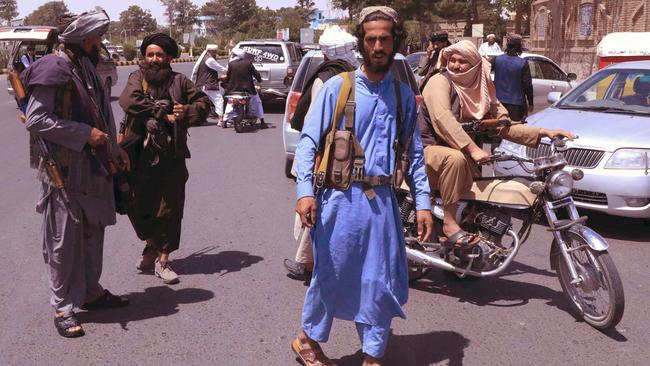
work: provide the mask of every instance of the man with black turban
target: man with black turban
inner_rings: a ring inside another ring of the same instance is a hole
[[[118,147],[109,94],[104,88],[95,68],[98,61],[102,35],[107,31],[110,21],[103,9],[68,18],[59,29],[59,40],[65,44],[64,50],[58,54],[45,56],[32,64],[21,76],[27,93],[26,126],[30,133],[41,138],[45,141],[59,168],[66,186],[69,204],[65,204],[65,195],[54,187],[46,172],[47,167],[40,153],[30,148],[33,166],[39,169],[41,193],[36,209],[43,214],[43,255],[49,271],[51,303],[55,310],[54,324],[59,334],[65,337],[76,337],[84,335],[84,331],[75,317],[73,307],[89,310],[126,306],[128,299],[114,295],[100,285],[105,227],[116,223],[112,172],[115,166],[129,169],[129,160],[124,151]]]
[[[168,284],[180,282],[178,277],[169,264],[169,254],[179,247],[186,183],[189,176],[185,160],[191,156],[186,141],[188,127],[202,123],[206,118],[211,106],[208,96],[198,89],[185,75],[175,72],[171,69],[170,62],[178,54],[178,47],[173,39],[161,32],[144,37],[141,50],[145,62],[129,76],[126,86],[118,102],[128,116],[120,131],[121,144],[129,151],[134,167],[129,179],[134,199],[127,212],[138,237],[147,242],[135,268],[141,271],[154,270],[154,274]]]

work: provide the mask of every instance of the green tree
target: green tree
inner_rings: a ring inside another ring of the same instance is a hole
[[[132,5],[120,13],[120,24],[121,28],[120,31],[125,31],[129,36],[132,35],[137,36],[143,33],[149,33],[154,32],[157,28],[157,23],[149,10],[145,10],[136,5]]]
[[[57,26],[65,14],[70,13],[64,1],[51,1],[40,6],[26,17],[24,23],[30,25]]]
[[[530,16],[531,6],[534,0],[501,0],[502,6],[509,10],[516,12],[515,19],[514,29],[515,33],[524,34],[530,34]]]
[[[8,21],[7,22],[8,25],[13,18],[15,18],[19,14],[17,10],[17,4],[16,0],[0,0],[0,19]]]
[[[167,17],[169,24],[169,31],[171,36],[177,40],[181,37],[183,32],[187,32],[191,31],[193,25],[197,23],[198,19],[197,19],[200,14],[198,7],[189,0],[159,0],[164,5],[165,9],[164,15]]]

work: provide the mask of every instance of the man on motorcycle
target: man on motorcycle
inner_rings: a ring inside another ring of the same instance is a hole
[[[458,203],[464,193],[471,189],[473,177],[480,174],[477,163],[487,160],[490,155],[479,146],[482,142],[473,140],[462,128],[461,123],[491,118],[508,119],[508,112],[497,99],[494,85],[490,78],[491,65],[487,59],[481,57],[475,45],[469,41],[462,41],[444,49],[442,53],[442,66],[447,69],[432,77],[423,88],[424,103],[420,123],[423,143],[427,146],[424,151],[428,177],[433,191],[439,190],[444,204],[443,235],[440,239],[443,245],[460,247],[475,245],[479,240],[477,235],[463,231],[455,217]],[[565,137],[572,140],[576,137],[571,133],[560,129],[552,130],[519,124],[495,129],[494,135],[530,147],[537,147],[542,137]]]
[[[268,127],[264,120],[264,115],[262,102],[256,90],[253,78],[259,82],[263,81],[261,76],[247,56],[244,50],[237,48],[232,50],[233,57],[229,63],[225,82],[227,85],[225,95],[235,92],[246,92],[251,95],[250,103],[250,107],[255,116],[260,119],[260,129],[266,129]],[[235,118],[235,112],[231,104],[227,104],[224,116],[224,128],[226,122]]]

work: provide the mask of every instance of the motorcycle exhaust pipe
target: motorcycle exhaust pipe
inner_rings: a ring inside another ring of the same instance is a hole
[[[493,270],[489,271],[474,271],[467,268],[462,268],[451,264],[445,261],[441,258],[431,256],[421,251],[406,247],[407,258],[417,264],[429,267],[433,267],[455,272],[459,274],[468,275],[476,277],[488,277],[497,275],[504,271],[509,266],[516,256],[520,247],[520,241],[516,233],[512,230],[508,230],[507,234],[513,238],[513,249],[506,259],[502,262],[500,266]]]

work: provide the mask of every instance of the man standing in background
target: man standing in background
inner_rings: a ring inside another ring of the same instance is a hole
[[[500,46],[496,42],[496,36],[493,34],[489,34],[487,37],[487,42],[482,43],[479,48],[478,51],[481,56],[495,56],[502,53]]]
[[[213,110],[219,123],[222,123],[223,115],[224,111],[223,106],[223,96],[220,90],[219,79],[219,73],[225,75],[227,68],[218,63],[217,58],[218,45],[214,44],[208,44],[205,50],[196,63],[193,69],[191,79],[195,84],[196,88],[203,91],[210,99],[213,105]]]
[[[531,74],[528,62],[520,57],[522,50],[522,37],[517,34],[509,34],[507,37],[507,46],[504,54],[500,55],[493,59],[493,68],[495,72],[494,82],[496,89],[496,94],[497,98],[508,111],[509,115],[512,120],[519,121],[523,120],[527,114],[534,112],[533,88]]]

